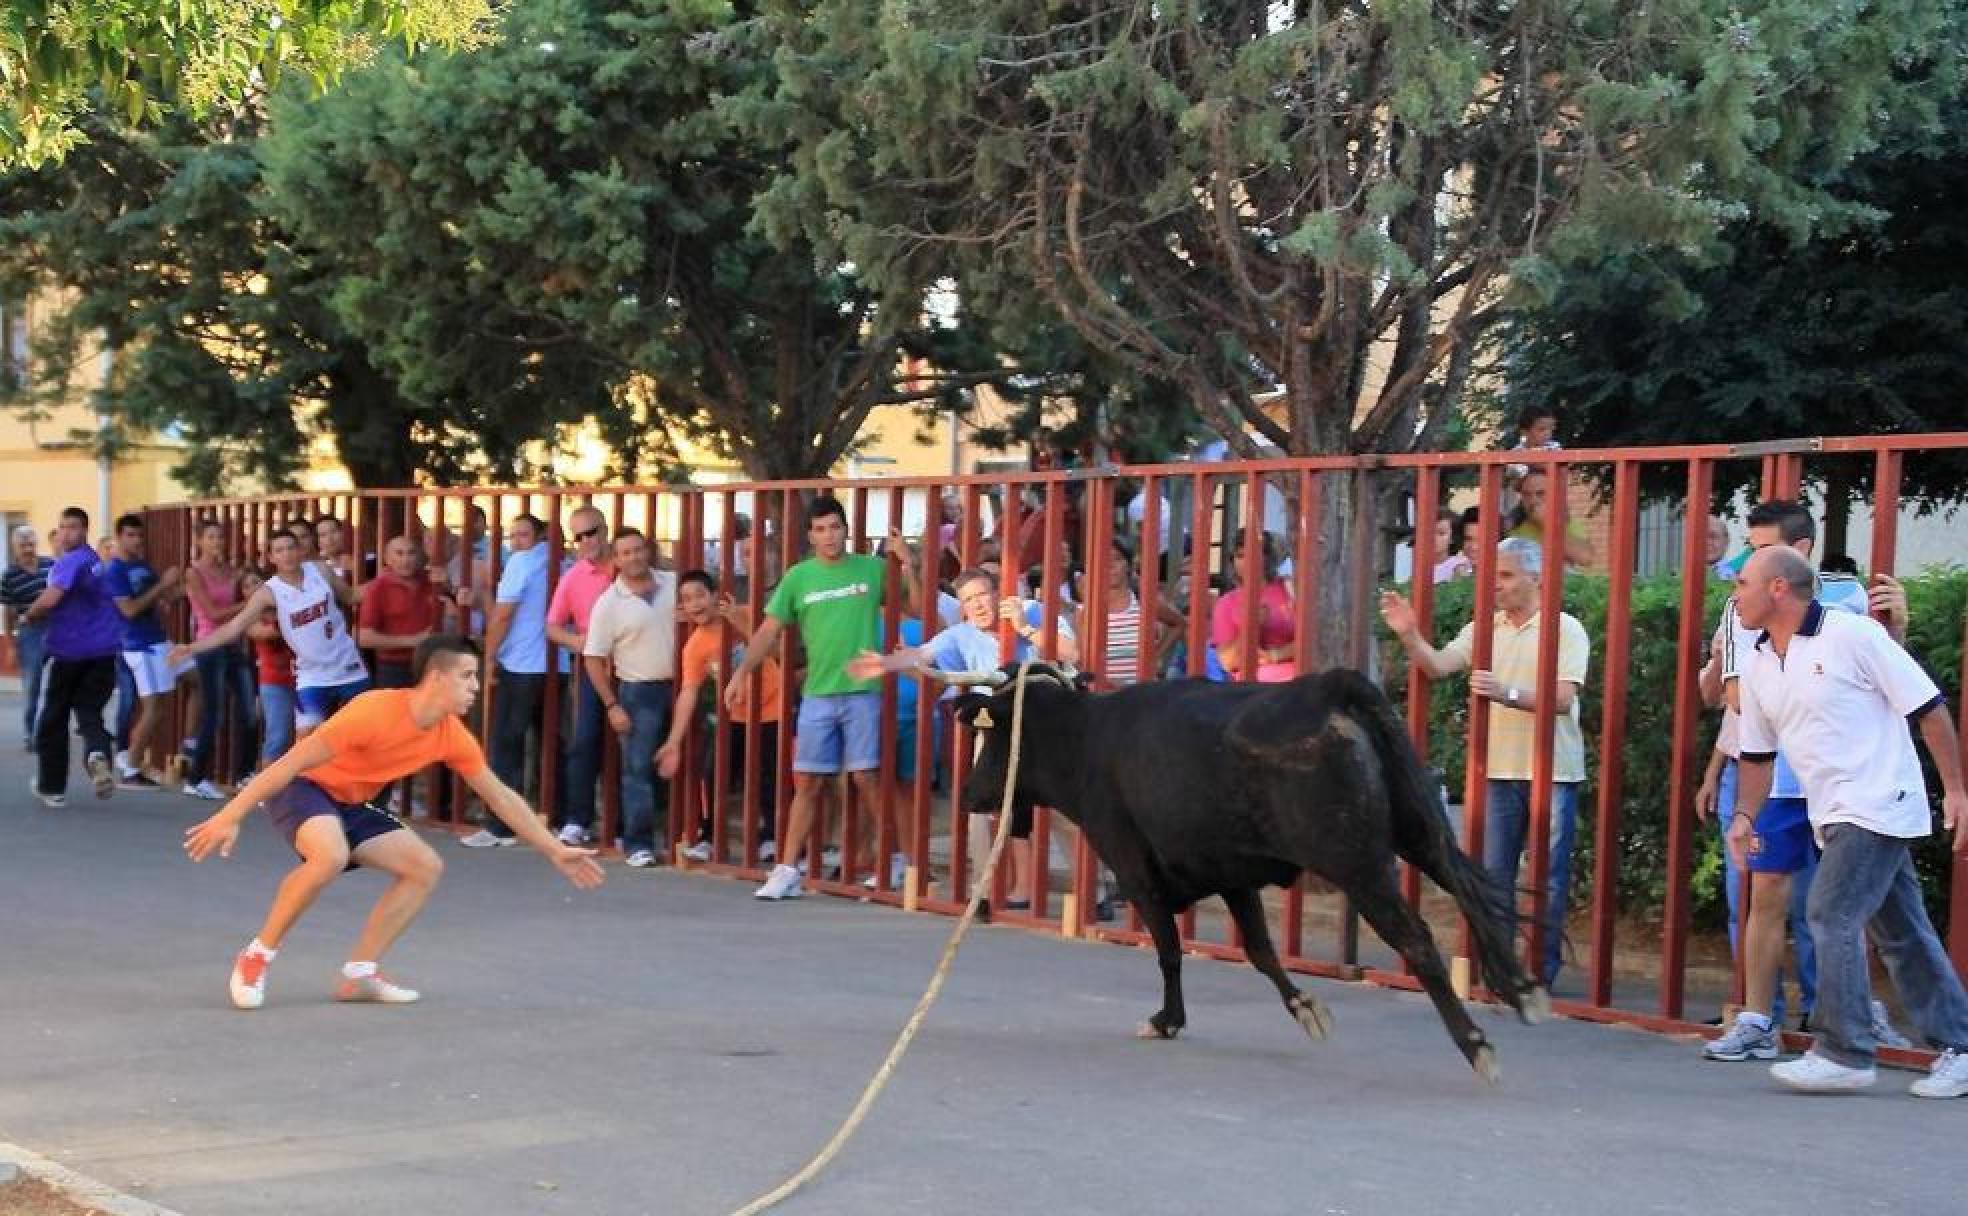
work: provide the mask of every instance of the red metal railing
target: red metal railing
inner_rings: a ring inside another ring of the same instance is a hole
[[[210,516],[226,524],[239,556],[254,556],[269,527],[291,516],[338,515],[351,537],[353,582],[366,582],[389,534],[404,532],[448,559],[456,535],[460,583],[483,591],[499,574],[501,527],[522,509],[548,520],[551,579],[559,579],[565,519],[581,505],[650,534],[663,565],[679,570],[711,566],[758,611],[771,585],[804,552],[804,503],[819,491],[844,499],[856,551],[873,552],[894,524],[912,541],[925,638],[936,630],[938,576],[999,556],[998,589],[1043,605],[1042,653],[1055,656],[1070,621],[1085,670],[1107,671],[1110,569],[1123,489],[1145,495],[1137,534],[1138,680],[1162,673],[1156,606],[1168,602],[1181,617],[1182,671],[1200,677],[1208,665],[1212,576],[1231,576],[1252,589],[1263,582],[1261,535],[1274,532],[1289,559],[1297,669],[1370,661],[1374,588],[1388,546],[1376,530],[1375,494],[1391,488],[1413,505],[1412,592],[1425,635],[1433,629],[1436,510],[1452,497],[1476,505],[1481,536],[1501,535],[1508,464],[1539,466],[1552,479],[1542,537],[1549,572],[1566,568],[1567,484],[1589,472],[1607,494],[1595,515],[1608,520],[1608,612],[1582,696],[1600,698],[1594,806],[1577,811],[1593,828],[1592,904],[1580,918],[1591,957],[1561,1011],[1594,1019],[1689,1030],[1691,861],[1699,838],[1691,794],[1707,749],[1696,680],[1701,642],[1713,625],[1704,612],[1706,510],[1719,472],[1756,460],[1764,497],[1794,496],[1815,468],[1870,457],[1876,489],[1870,539],[1873,571],[1893,570],[1903,469],[1925,453],[1968,449],[1968,432],[1721,446],[1330,457],[852,482],[819,480],[696,486],[423,489],[227,500],[152,508],[151,549],[159,566],[186,558],[195,520]],[[968,740],[953,728],[936,747],[937,686],[918,682],[914,780],[898,785],[897,688],[886,683],[879,804],[863,807],[846,790],[814,831],[808,860],[817,890],[949,914],[963,906],[973,850],[960,796],[969,768]],[[1617,901],[1628,732],[1634,584],[1643,469],[1679,468],[1684,496],[1664,894],[1656,914],[1658,943],[1623,942]],[[776,769],[774,818],[782,829],[789,808],[796,650],[788,638],[780,655],[781,724],[771,756],[761,756],[762,723],[744,723],[742,764],[727,731],[692,731],[670,798],[669,833],[680,847],[709,809],[713,873],[759,878],[757,818],[765,763]],[[1000,921],[1134,945],[1147,941],[1138,918],[1111,925],[1094,922],[1098,862],[1076,832],[1062,884],[1049,866],[1052,815],[1040,810],[1031,835],[1036,878],[1029,910],[1005,909],[1010,879],[1001,871],[990,897]],[[1292,969],[1415,988],[1404,968],[1363,963],[1356,919],[1337,897],[1304,882],[1273,900],[1274,937]],[[1543,895],[1549,875],[1558,630],[1540,630],[1532,816],[1527,844],[1525,955],[1536,966],[1544,945]],[[1486,829],[1489,702],[1470,696],[1461,825],[1465,849],[1480,858]],[[1186,948],[1212,957],[1241,958],[1241,944],[1227,917],[1190,910],[1180,920]],[[543,810],[557,806],[562,697],[546,698],[537,792]],[[1342,578],[1347,628],[1341,654],[1323,655],[1316,645],[1326,579]],[[1413,670],[1380,672],[1384,683],[1406,680],[1409,730],[1419,748],[1429,743],[1428,677]],[[1950,937],[1958,967],[1968,962],[1968,861],[1955,860]],[[914,884],[891,890],[885,859],[897,848],[887,811],[906,814]],[[1247,653],[1235,679],[1256,679],[1262,596],[1248,594],[1237,624]],[[432,826],[464,829],[467,807],[453,784],[428,786]],[[1473,554],[1475,621],[1494,617],[1493,550]],[[619,756],[611,737],[601,798],[604,843],[619,820]],[[885,646],[897,646],[905,609],[896,577],[884,606]],[[1438,930],[1456,923],[1410,871],[1403,891],[1418,908],[1433,898]],[[1349,519],[1323,519],[1334,478],[1347,481]],[[1705,1007],[1730,999],[1709,966],[1697,988]],[[1546,578],[1539,607],[1547,620],[1560,609],[1563,580]],[[875,891],[864,891],[859,846],[873,831]],[[1491,631],[1474,630],[1472,667],[1491,666]],[[947,561],[941,539],[946,494],[959,504]],[[841,871],[824,873],[820,855],[823,840],[840,842]],[[1086,573],[1076,588],[1067,583],[1070,546]],[[1238,536],[1246,542],[1240,570],[1229,559]],[[487,537],[482,578],[472,549]],[[1009,624],[1000,626],[1002,654],[1012,653]],[[1968,703],[1959,724],[1968,744]],[[221,772],[243,767],[222,755]]]

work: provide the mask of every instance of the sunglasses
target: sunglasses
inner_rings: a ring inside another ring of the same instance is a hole
[[[586,530],[573,533],[575,541],[583,541],[599,534],[602,530],[602,525],[597,525]]]

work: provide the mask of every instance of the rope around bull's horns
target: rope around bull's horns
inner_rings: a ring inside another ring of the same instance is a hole
[[[943,949],[938,965],[911,1015],[850,1113],[830,1140],[807,1164],[777,1187],[736,1210],[731,1216],[755,1216],[785,1201],[827,1167],[856,1132],[895,1073],[900,1062],[939,995],[960,946],[975,919],[980,900],[986,895],[1008,838],[1020,753],[1022,717],[1028,671],[1033,664],[1029,659],[1020,666],[1014,686],[1010,748],[1004,780],[999,820],[991,851],[973,887],[964,910]]]

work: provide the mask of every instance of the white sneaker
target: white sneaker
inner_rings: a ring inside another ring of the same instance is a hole
[[[650,868],[656,864],[656,856],[652,850],[644,849],[639,849],[630,853],[625,860],[625,864],[632,868]]]
[[[236,958],[229,984],[230,998],[235,1007],[242,1010],[260,1009],[264,1001],[266,972],[270,962],[267,958],[250,950],[242,950]]]
[[[800,898],[803,894],[800,873],[795,867],[784,865],[776,865],[765,882],[754,893],[755,898],[765,900],[779,900]]]
[[[30,789],[33,793],[45,806],[55,809],[66,807],[66,798],[65,793],[45,793],[40,790],[37,777],[31,776],[29,780]]]
[[[113,757],[116,770],[121,773],[137,772],[137,767],[132,761],[130,754],[127,750],[117,750]]]
[[[584,846],[592,842],[592,835],[587,830],[576,824],[564,824],[557,834],[557,838],[561,844],[571,847],[579,847]]]
[[[413,1003],[420,999],[420,992],[396,984],[379,972],[375,975],[359,979],[352,979],[344,977],[335,995],[336,1000],[346,1002],[400,1004]]]
[[[899,892],[904,885],[908,860],[906,854],[894,853],[891,858],[889,883],[888,890]],[[864,889],[873,890],[878,889],[877,876],[872,872],[861,880],[861,885]]]
[[[1909,1087],[1909,1093],[1918,1097],[1936,1099],[1950,1099],[1968,1095],[1968,1052],[1960,1052],[1951,1048],[1944,1051],[1931,1064],[1928,1076],[1914,1081]]]
[[[709,863],[712,859],[712,847],[710,841],[698,841],[683,850],[683,856],[691,861],[699,863]]]
[[[1773,1078],[1792,1089],[1804,1092],[1825,1093],[1849,1092],[1870,1087],[1876,1081],[1876,1070],[1872,1068],[1850,1068],[1812,1051],[1796,1059],[1773,1065],[1770,1071]]]
[[[762,863],[775,862],[777,857],[776,842],[772,840],[766,840],[759,843],[758,854],[758,860]]]
[[[460,845],[469,848],[498,848],[515,846],[518,842],[516,837],[500,836],[486,829],[482,829],[459,840]]]
[[[184,791],[187,795],[197,798],[210,801],[223,801],[227,796],[224,792],[218,789],[210,780],[206,779],[194,785],[186,787]]]
[[[1913,1044],[1892,1025],[1884,1002],[1874,998],[1870,1003],[1870,1030],[1878,1046],[1887,1048],[1904,1049],[1912,1048]]]

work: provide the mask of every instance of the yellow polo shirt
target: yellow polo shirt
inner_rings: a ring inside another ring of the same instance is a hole
[[[1487,776],[1502,780],[1532,780],[1535,749],[1534,713],[1493,702],[1490,707]],[[1535,614],[1521,626],[1513,626],[1501,609],[1494,614],[1491,669],[1503,685],[1529,692],[1537,688],[1540,616]],[[1569,712],[1554,715],[1554,781],[1579,782],[1585,779],[1583,738],[1580,723],[1579,697],[1575,694]],[[1561,614],[1556,678],[1582,689],[1589,662],[1589,642],[1582,624],[1569,614]],[[1468,665],[1473,666],[1473,623],[1465,625],[1442,653],[1459,655]]]

